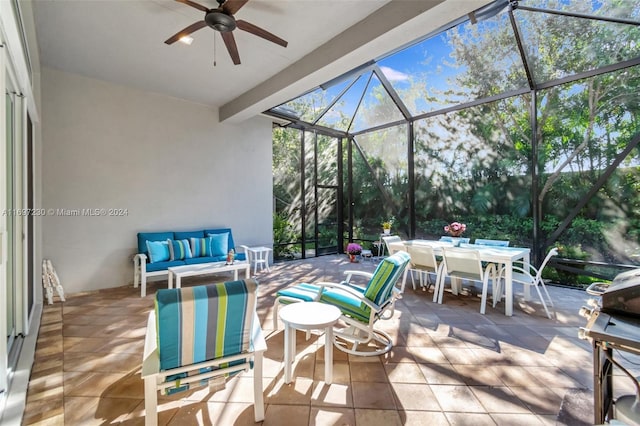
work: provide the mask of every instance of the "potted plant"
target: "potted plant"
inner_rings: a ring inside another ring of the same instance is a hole
[[[384,221],[382,224],[382,226],[384,234],[390,234],[391,227],[394,221],[394,219],[393,217],[389,219]]]
[[[346,250],[352,263],[356,263],[356,256],[361,254],[362,250],[362,246],[356,243],[349,243],[347,246],[347,250]]]

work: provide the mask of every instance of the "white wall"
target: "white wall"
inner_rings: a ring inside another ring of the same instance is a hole
[[[128,285],[133,281],[132,255],[136,252],[136,232],[143,231],[189,230],[217,227],[231,227],[236,244],[272,244],[272,221],[271,122],[259,116],[237,125],[218,123],[218,111],[208,107],[43,67],[41,81],[42,111],[42,206],[49,211],[42,222],[43,256],[52,260],[67,293]],[[64,216],[57,213],[51,214],[51,209],[126,209],[126,216]]]

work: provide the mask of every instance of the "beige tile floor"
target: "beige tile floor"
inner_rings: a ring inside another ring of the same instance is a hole
[[[392,319],[378,324],[393,335],[396,343],[392,352],[380,357],[353,357],[334,349],[334,382],[330,385],[324,384],[324,338],[298,336],[294,383],[283,384],[283,330],[272,330],[272,306],[276,290],[300,281],[338,280],[346,269],[374,270],[374,262],[350,264],[344,255],[327,257],[276,264],[270,272],[258,272],[260,287],[259,315],[269,344],[264,367],[265,425],[385,425],[496,425],[577,424],[592,419],[591,403],[587,412],[567,412],[567,395],[577,389],[593,389],[590,343],[577,339],[577,329],[586,321],[576,313],[589,297],[582,291],[553,287],[549,289],[556,304],[557,318],[548,320],[539,303],[516,300],[514,317],[504,317],[502,303],[495,309],[488,307],[486,316],[479,314],[479,298],[446,294],[443,306],[432,303],[432,293],[412,289],[410,283]],[[152,307],[154,290],[167,284],[160,280],[151,286],[148,297],[140,299],[138,290],[130,286],[73,295],[44,309],[23,421],[25,425],[75,425],[144,424],[143,384],[140,371],[147,314]],[[253,425],[251,373],[229,379],[225,389],[212,393],[207,387],[160,398],[159,424],[178,425]],[[227,280],[227,275],[184,281],[188,285]],[[631,387],[616,378],[616,392],[629,393]],[[626,358],[637,369],[639,359]]]

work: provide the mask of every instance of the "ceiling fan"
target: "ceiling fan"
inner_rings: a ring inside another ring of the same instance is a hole
[[[219,5],[218,8],[210,9],[198,3],[188,0],[175,0],[178,2],[186,4],[199,10],[205,12],[204,19],[196,22],[183,29],[165,41],[166,44],[170,45],[204,27],[209,26],[220,33],[234,64],[236,65],[240,64],[240,58],[234,36],[232,31],[237,28],[260,37],[287,48],[288,42],[265,30],[244,20],[236,20],[233,15],[250,0],[217,0]]]

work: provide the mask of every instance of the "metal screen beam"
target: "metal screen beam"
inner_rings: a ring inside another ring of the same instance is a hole
[[[632,20],[626,19],[592,15],[575,12],[568,12],[559,10],[551,9],[542,9],[533,7],[523,6],[518,5],[513,8],[515,9],[533,12],[537,12],[550,14],[571,17],[581,18],[585,19],[609,22],[621,24],[640,26],[640,22]]]

